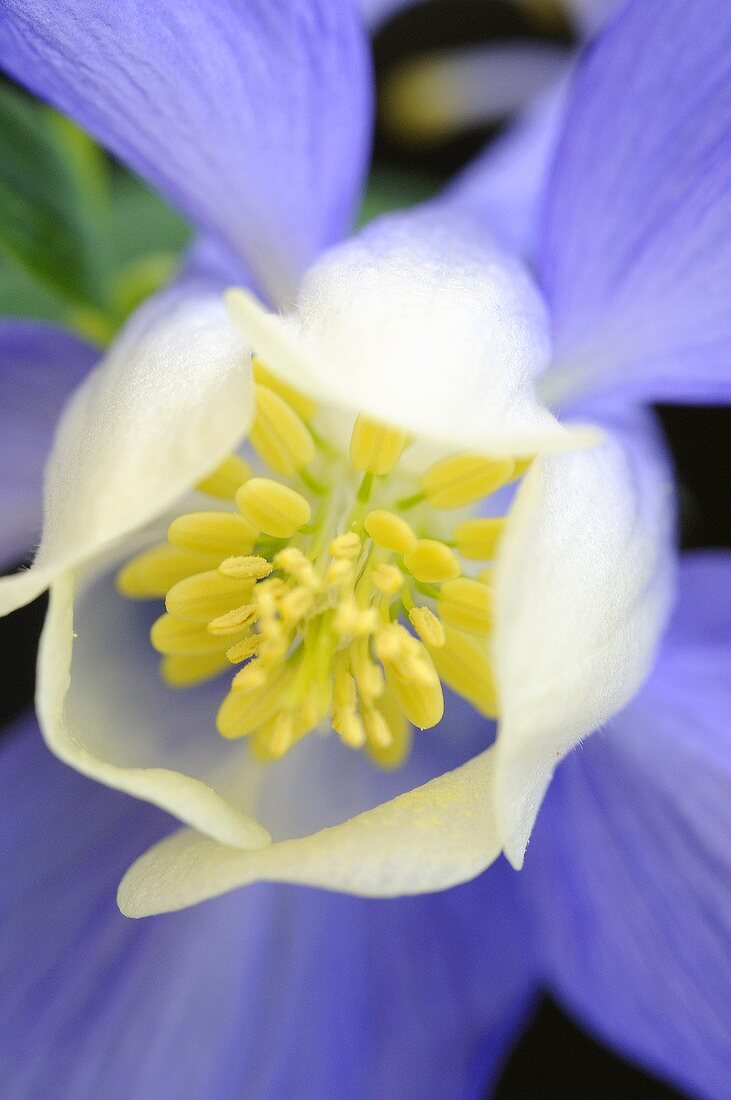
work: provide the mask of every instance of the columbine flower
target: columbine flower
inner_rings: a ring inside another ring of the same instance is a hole
[[[68,402],[47,468],[44,534],[32,569],[3,582],[6,611],[51,586],[51,604],[40,655],[38,708],[47,744],[77,770],[161,806],[189,826],[142,856],[123,881],[121,905],[135,915],[178,908],[261,878],[380,896],[440,889],[476,875],[503,851],[519,867],[542,798],[559,758],[628,703],[649,671],[666,619],[672,584],[671,502],[665,462],[644,416],[630,402],[657,396],[713,399],[723,393],[726,345],[719,233],[728,215],[727,166],[718,159],[724,41],[704,8],[636,1],[588,59],[577,82],[547,204],[538,267],[543,298],[524,266],[491,239],[473,202],[454,194],[420,211],[380,221],[347,243],[334,244],[352,212],[365,146],[367,99],[361,39],[344,3],[261,8],[138,12],[124,3],[104,12],[11,3],[0,42],[10,72],[78,118],[176,199],[214,238],[181,285],[143,308]],[[681,1064],[651,1023],[630,1033],[613,974],[591,1008],[556,932],[545,955],[557,980],[615,1040],[681,1079],[711,1081],[719,1066],[712,1033],[694,1065]],[[470,918],[510,972],[475,1011],[481,1028],[519,1016],[528,998],[527,951],[503,899],[474,885],[448,896],[444,906],[485,906]],[[540,848],[560,885],[589,824],[570,825],[576,800],[551,802]],[[678,749],[660,738],[646,752],[646,775],[662,784]],[[386,919],[356,902],[333,901],[332,919]],[[685,615],[671,663],[679,683],[692,631]],[[217,1062],[183,1051],[179,1065],[215,1075]],[[406,765],[376,772],[360,748],[387,765],[406,758],[411,726],[418,727]],[[456,721],[440,722],[444,684],[454,689]],[[308,996],[331,961],[327,953],[304,984]],[[238,910],[221,907],[222,934],[239,925]],[[250,289],[221,293],[233,270]],[[241,1052],[222,1089],[237,1091]],[[381,1064],[381,1077],[397,1088],[397,1066]],[[580,898],[594,886],[591,875],[571,886]],[[398,910],[424,929],[413,901]],[[627,745],[617,718],[613,754]],[[163,655],[161,679],[147,633]],[[91,795],[107,830],[105,801]],[[624,717],[642,713],[642,692]],[[130,834],[147,840],[148,820]]]

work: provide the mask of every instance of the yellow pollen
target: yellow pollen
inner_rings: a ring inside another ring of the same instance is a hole
[[[271,389],[262,385],[255,385],[256,412],[249,436],[251,444],[265,463],[280,475],[289,476],[307,467],[315,457],[315,446],[311,434],[299,416],[285,400]]]
[[[409,572],[414,576],[416,580],[424,583],[439,582],[458,577],[461,571],[460,562],[452,550],[440,541],[429,539],[422,539],[417,541],[415,548],[404,556],[404,564]]]
[[[385,426],[361,414],[356,419],[350,439],[350,462],[355,469],[384,477],[390,472],[399,460],[408,440],[407,433]]]
[[[210,633],[217,636],[226,636],[238,633],[252,625],[257,617],[257,610],[254,605],[248,604],[234,609],[210,621],[207,628]]]
[[[444,629],[440,621],[428,607],[412,607],[409,612],[409,619],[422,641],[429,646],[438,647],[444,645],[445,641]]]
[[[225,500],[233,500],[237,490],[251,475],[251,469],[243,459],[236,455],[230,455],[210,474],[198,483],[197,487],[200,491]]]
[[[393,565],[388,563],[381,563],[372,570],[371,579],[375,587],[381,592],[387,595],[394,595],[400,590],[404,582],[404,576],[400,569]]]
[[[470,506],[522,474],[533,460],[462,453],[438,461],[419,475],[398,462],[410,441],[406,433],[360,414],[354,422],[346,454],[330,441],[316,405],[253,357],[256,409],[246,460],[232,454],[198,484],[217,509],[181,515],[170,524],[167,542],[139,553],[120,570],[116,584],[125,597],[165,600],[165,611],[152,626],[149,639],[160,655],[160,677],[173,689],[191,688],[228,671],[229,689],[218,709],[216,725],[224,739],[248,737],[252,756],[267,763],[279,759],[310,731],[327,724],[349,749],[362,750],[382,768],[397,767],[407,756],[415,730],[437,726],[444,713],[443,683],[468,700],[483,716],[497,715],[497,695],[490,657],[493,598],[489,568],[470,578],[469,562],[493,562],[507,521],[503,517],[449,519],[436,511]]]
[[[226,558],[218,567],[218,572],[228,578],[244,580],[244,579],[259,580],[271,575],[273,565],[263,557],[258,555],[236,556]]]
[[[400,554],[409,553],[416,546],[417,538],[411,527],[405,520],[391,512],[385,510],[378,509],[370,511],[364,521],[364,529],[378,547]]]
[[[257,477],[251,479],[240,488],[236,495],[236,504],[246,521],[263,533],[279,538],[289,538],[310,520],[311,508],[308,500],[299,493],[285,485],[270,479]]]
[[[510,480],[513,474],[515,465],[512,457],[490,458],[473,454],[460,454],[442,460],[433,465],[421,477],[421,489],[428,502],[437,509],[446,509],[460,507],[471,504],[492,493]]]
[[[362,544],[360,539],[356,533],[352,532],[338,536],[331,541],[329,545],[329,552],[334,558],[354,559],[358,558],[362,549]]]

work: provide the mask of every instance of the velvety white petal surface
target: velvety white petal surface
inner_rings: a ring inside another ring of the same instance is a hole
[[[561,449],[574,445],[574,438],[537,402],[535,382],[548,363],[550,351],[547,312],[532,279],[519,260],[502,250],[471,215],[451,208],[448,204],[433,203],[416,211],[382,217],[350,241],[327,252],[305,275],[294,312],[282,318],[266,313],[247,292],[229,292],[229,309],[257,353],[277,372],[330,405],[369,414],[438,443],[456,443],[495,451]]]
[[[361,895],[385,897],[440,890],[472,878],[495,860],[501,850],[491,808],[493,749],[488,749],[460,768],[357,817],[308,837],[278,843],[249,853],[228,847],[186,829],[159,843],[135,863],[121,882],[118,901],[123,912],[136,917],[179,909],[257,880],[302,883]]]
[[[207,292],[191,293],[170,291],[145,305],[128,324],[96,370],[88,376],[69,401],[61,419],[46,472],[43,537],[31,570],[0,581],[0,613],[5,613],[37,596],[60,572],[73,568],[118,538],[154,518],[229,452],[246,432],[251,414],[251,388],[246,345],[228,320],[221,297]]]
[[[617,431],[598,448],[539,459],[523,481],[501,548],[495,576],[496,596],[495,658],[501,706],[495,781],[498,826],[506,855],[519,868],[535,818],[556,764],[582,737],[596,729],[632,697],[649,670],[667,616],[674,578],[672,545],[673,525],[672,484],[661,446],[644,417],[636,414],[632,422],[616,422]]]

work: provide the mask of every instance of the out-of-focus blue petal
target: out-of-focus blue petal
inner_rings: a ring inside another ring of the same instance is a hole
[[[5,320],[0,323],[0,531],[0,564],[7,566],[29,552],[39,537],[42,519],[42,481],[43,467],[49,451],[57,419],[64,402],[99,356],[98,350],[70,333],[51,325],[34,322]]]
[[[554,316],[557,366],[545,382],[546,399],[563,405],[575,395],[596,391],[620,391],[631,398],[710,402],[728,399],[731,389],[731,311],[728,306],[731,283],[731,56],[731,6],[711,0],[633,0],[588,53],[575,83],[548,193],[539,272]]]
[[[412,1100],[428,1095],[459,1099],[483,1095],[529,1006],[531,996],[529,938],[514,904],[515,875],[502,862],[473,882],[440,895],[375,902],[301,888],[260,885],[172,916],[132,922],[119,915],[114,902],[116,882],[133,855],[165,831],[167,821],[159,812],[91,782],[58,763],[45,749],[34,723],[28,719],[8,735],[0,750],[0,914],[4,931],[0,947],[0,1093],[29,1100],[48,1096],[196,1100],[247,1095],[258,1099],[397,1096]]]
[[[603,731],[561,766],[542,812],[526,860],[523,882],[539,912],[538,943],[550,983],[587,1024],[626,1055],[701,1097],[727,1098],[731,1069],[728,1024],[731,1013],[731,975],[728,964],[731,941],[731,737],[728,730],[731,711],[731,556],[698,554],[685,561],[681,573],[680,602],[656,670],[639,696]]]
[[[201,228],[210,231],[240,254],[266,293],[283,296],[321,248],[336,241],[348,227],[361,187],[370,126],[370,83],[365,36],[349,0],[206,0],[183,4],[169,0],[6,0],[0,25],[0,63],[13,77],[75,119],[161,191]]]
[[[471,162],[444,194],[445,199],[473,210],[505,245],[525,256],[533,258],[543,197],[565,110],[567,86],[564,79],[529,107],[507,132]]]

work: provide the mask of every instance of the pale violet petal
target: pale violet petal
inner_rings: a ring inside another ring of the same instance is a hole
[[[534,384],[548,363],[550,348],[547,313],[532,279],[520,261],[502,250],[471,216],[437,203],[413,212],[383,217],[345,244],[328,252],[306,273],[294,311],[282,318],[268,313],[244,290],[229,291],[229,309],[257,354],[292,383],[332,406],[365,413],[430,440],[450,446],[477,447],[491,452],[560,449],[586,444],[588,435],[565,430],[537,400]]]
[[[631,424],[618,425],[599,448],[539,459],[522,482],[501,547],[495,575],[496,615],[494,647],[501,708],[495,779],[496,815],[505,854],[519,868],[537,812],[557,762],[585,735],[596,729],[631,698],[648,672],[668,613],[674,578],[672,482],[660,446],[639,413]]]
[[[99,365],[74,392],[63,412],[46,470],[43,536],[31,570],[0,580],[0,613],[6,613],[36,597],[59,573],[75,567],[118,538],[153,519],[235,447],[248,428],[251,414],[251,384],[246,345],[227,317],[221,296],[203,290],[182,294],[173,290],[146,304],[128,324]]]
[[[176,910],[258,880],[300,883],[366,896],[385,897],[441,890],[474,877],[498,857],[500,846],[491,808],[493,749],[488,749],[461,767],[344,823],[303,838],[281,842],[250,852],[222,845],[185,829],[150,849],[130,868],[121,883],[118,898],[122,912],[135,917]]]

